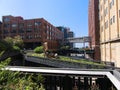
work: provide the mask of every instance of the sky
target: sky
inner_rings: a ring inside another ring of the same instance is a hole
[[[43,18],[49,22],[53,25],[56,26],[60,26],[69,27],[71,31],[73,31],[75,33],[75,37],[89,36],[88,35],[88,0],[0,0],[0,21],[2,21],[2,16],[9,15],[17,16],[21,16],[25,19],[39,18]]]

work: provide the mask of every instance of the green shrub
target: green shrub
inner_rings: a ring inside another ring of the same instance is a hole
[[[13,48],[13,50],[20,51],[20,48],[19,47],[14,45]]]
[[[39,46],[35,48],[34,51],[36,53],[43,53],[43,46]]]

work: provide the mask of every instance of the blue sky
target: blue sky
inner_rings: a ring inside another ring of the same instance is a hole
[[[75,37],[87,36],[88,34],[88,0],[0,0],[0,21],[2,18],[2,16],[6,15],[21,16],[25,19],[38,18],[42,18],[42,17],[55,26],[63,26],[68,27],[75,33]]]

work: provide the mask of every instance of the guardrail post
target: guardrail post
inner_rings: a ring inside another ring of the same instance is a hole
[[[63,90],[72,90],[72,80],[69,76],[65,76],[63,79],[64,83],[63,81]]]
[[[88,77],[84,77],[84,90],[88,90]]]

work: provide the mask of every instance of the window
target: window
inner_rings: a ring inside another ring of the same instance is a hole
[[[31,27],[33,25],[30,23],[26,25],[29,27]]]
[[[106,10],[105,8],[104,12],[105,17],[108,13],[108,8],[106,6]]]
[[[110,2],[110,10],[112,7],[112,2]]]
[[[110,25],[112,25],[112,17],[110,20]]]
[[[24,25],[24,23],[20,23],[19,26],[19,27],[23,27]]]
[[[17,24],[15,23],[11,25],[13,26],[11,27],[17,27]]]
[[[114,5],[114,0],[112,0],[112,5]]]
[[[36,32],[40,31],[40,28],[34,28],[35,33]]]
[[[4,34],[8,34],[9,33],[8,30],[4,30],[3,33]]]
[[[114,0],[112,0],[110,3],[110,10],[114,4]]]
[[[101,17],[101,22],[102,20],[102,15]]]
[[[22,40],[23,39],[26,37],[22,35],[20,36]]]
[[[103,32],[103,26],[101,26],[101,32]]]
[[[106,4],[106,1],[108,0],[104,0],[104,4]]]
[[[10,26],[10,24],[4,24],[4,28],[9,28]]]
[[[35,22],[35,26],[41,25],[41,22]]]
[[[113,16],[113,23],[115,23],[115,16]]]
[[[32,39],[32,35],[29,35],[25,37],[28,39]]]
[[[27,28],[26,32],[27,31],[28,32],[32,32],[32,28]]]
[[[108,21],[106,21],[105,24],[105,29],[109,28],[108,27]]]
[[[19,29],[18,32],[20,33],[24,33],[24,29]]]
[[[10,20],[10,18],[6,17],[4,17],[3,21],[5,22],[9,22]]]
[[[37,34],[33,35],[36,37],[34,38],[41,38],[41,35]]]
[[[16,33],[16,30],[14,29],[10,31],[12,32],[10,33]]]
[[[119,19],[120,17],[120,9],[119,11]]]

